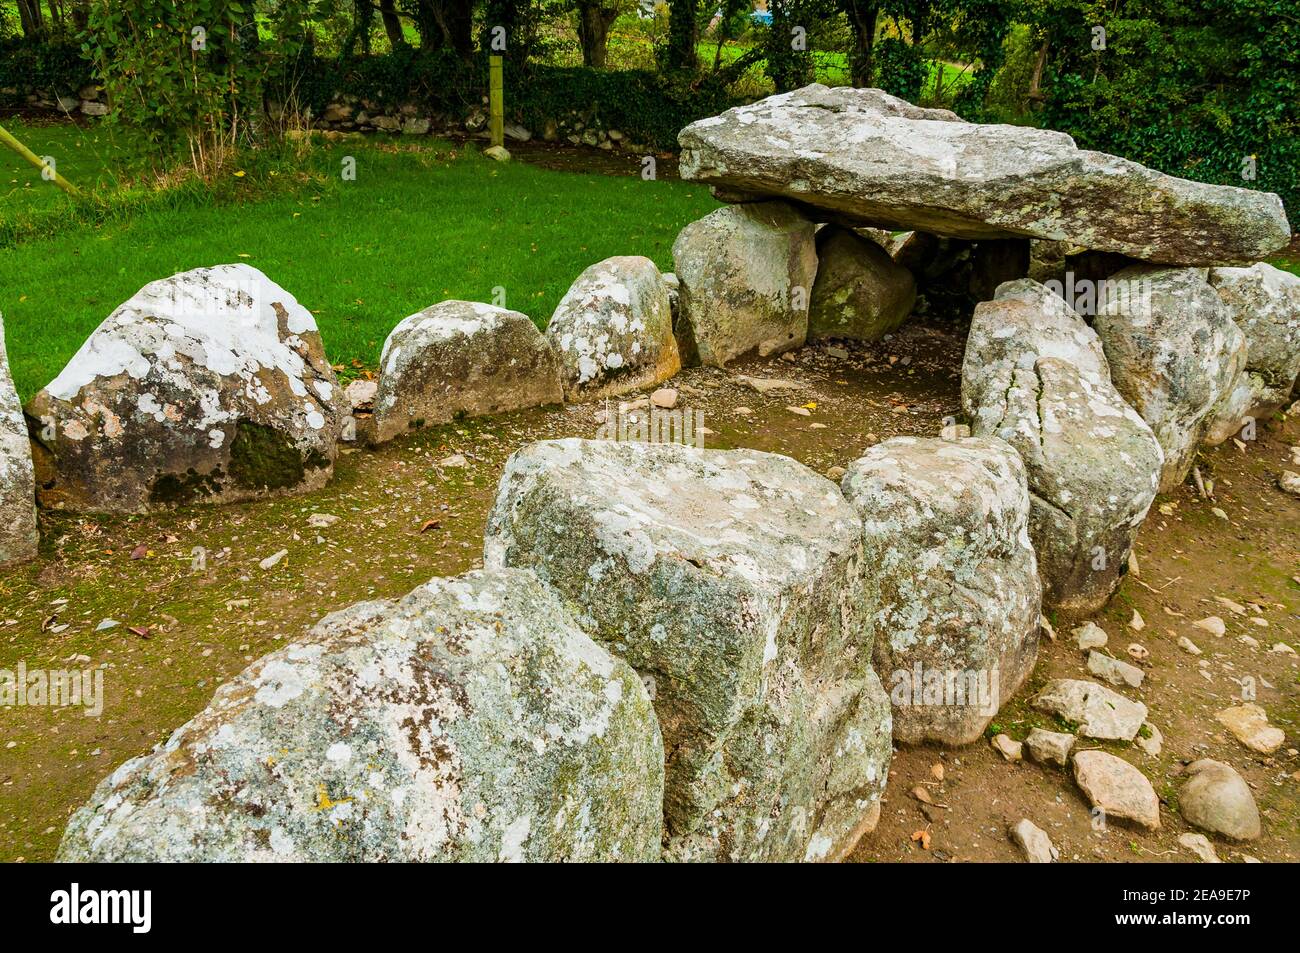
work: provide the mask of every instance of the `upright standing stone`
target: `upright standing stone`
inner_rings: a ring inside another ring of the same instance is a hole
[[[787,457],[753,451],[702,451],[677,446],[567,439],[535,443],[516,452],[507,464],[486,531],[485,563],[529,568],[557,592],[591,636],[633,665],[651,687],[667,750],[665,809],[670,860],[820,860],[842,856],[876,820],[890,752],[890,706],[870,665],[871,628],[862,617],[864,574],[858,517],[833,484]]]
[[[0,568],[33,558],[37,553],[38,537],[35,503],[35,487],[30,443],[21,405],[12,381],[4,336],[3,319],[0,315]]]
[[[1043,285],[1026,278],[1001,285],[994,300],[979,304],[972,319],[963,366],[962,403],[975,435],[1001,437],[1018,451],[1026,467],[1032,503],[1030,529],[1044,585],[1044,603],[1072,618],[1087,615],[1103,606],[1119,585],[1132,544],[1155,496],[1164,455],[1148,424],[1128,405],[1112,385],[1107,360],[1099,337],[1067,303]]]
[[[817,234],[818,268],[810,305],[809,339],[840,338],[875,341],[894,330],[906,320],[916,299],[916,280],[908,269],[895,263],[886,250],[874,241],[834,226],[827,226]]]
[[[813,224],[783,202],[766,202],[721,208],[686,226],[673,244],[675,271],[680,284],[679,313],[675,329],[684,364],[696,362],[720,367],[747,355],[767,356],[802,346],[807,338],[809,301],[818,267]]]
[[[1212,412],[1221,398],[1231,392],[1246,364],[1246,340],[1201,269],[1131,266],[1111,276],[1111,289],[1100,306],[1093,326],[1102,341],[1115,387],[1150,426],[1165,453],[1158,491],[1169,492],[1180,484],[1190,470],[1196,449],[1208,430]]]
[[[313,316],[293,296],[250,265],[238,264],[196,269],[149,284],[105,319],[59,374],[27,405],[39,499],[44,506],[73,510],[136,513],[195,501],[230,502],[311,490],[324,486],[332,473],[339,435],[350,409],[327,358]]]
[[[650,386],[672,377],[682,366],[673,332],[670,287],[651,260],[641,256],[617,256],[592,265],[581,274],[558,305],[546,330],[546,338],[559,357],[566,399],[579,400],[613,396]]]
[[[1037,655],[1041,589],[1027,527],[1030,506],[1023,465],[1014,450],[1001,440],[978,438],[949,440],[897,437],[876,445],[850,467],[843,479],[844,493],[863,518],[864,559],[870,570],[864,615],[876,630],[874,663],[892,698],[894,739],[907,743],[967,744],[975,740],[1032,670]]]
[[[483,416],[563,401],[558,360],[542,334],[525,314],[482,303],[448,299],[400,321],[384,343],[374,404],[376,443],[389,440],[409,430],[445,424],[461,416]]]
[[[105,779],[70,822],[57,855],[64,861],[307,861],[322,862],[645,861],[658,859],[662,826],[663,746],[650,701],[636,673],[590,640],[530,573],[509,570],[433,579],[400,600],[363,602],[327,616],[302,639],[260,659],[218,689],[210,705],[152,753],[127,762]]]

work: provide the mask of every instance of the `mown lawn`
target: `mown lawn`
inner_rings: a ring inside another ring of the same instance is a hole
[[[507,305],[544,324],[571,283],[585,267],[610,255],[643,254],[670,271],[671,245],[681,227],[718,206],[705,188],[679,182],[550,171],[517,163],[500,165],[469,150],[430,140],[369,139],[318,146],[304,162],[317,172],[317,181],[245,202],[216,205],[188,201],[93,225],[64,226],[48,238],[36,237],[0,251],[0,301],[14,381],[24,401],[55,376],[94,328],[118,305],[149,281],[199,266],[244,261],[264,271],[315,313],[332,362],[373,368],[388,331],[405,316],[449,297],[491,302],[499,287]],[[237,184],[256,194],[273,171],[249,170]],[[26,203],[0,205],[0,218],[26,210],[37,201],[65,201],[47,194]],[[341,171],[348,155],[356,160],[356,181],[343,181]],[[92,159],[83,157],[84,171],[92,176]],[[36,175],[36,186],[56,192]]]

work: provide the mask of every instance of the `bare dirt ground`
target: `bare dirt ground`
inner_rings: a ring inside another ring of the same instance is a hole
[[[0,668],[103,668],[105,700],[101,717],[87,717],[77,708],[0,708],[0,860],[52,859],[68,816],[117,764],[146,752],[206,705],[217,685],[329,612],[361,599],[399,596],[431,576],[456,574],[480,564],[482,529],[506,457],[532,439],[596,435],[600,406],[582,405],[525,412],[426,431],[377,450],[347,450],[329,487],[308,496],[225,508],[197,507],[145,517],[89,517],[43,513],[41,558],[0,578]],[[1273,482],[1300,440],[1300,423],[1271,423],[1242,451],[1232,444],[1204,453],[1201,472],[1215,480],[1214,500],[1201,500],[1191,485],[1158,500],[1137,544],[1140,578],[1131,576],[1098,621],[1110,634],[1113,652],[1137,641],[1150,650],[1143,689],[1127,693],[1146,703],[1165,743],[1158,758],[1126,745],[1110,747],[1146,772],[1163,799],[1161,831],[1153,835],[1121,828],[1092,832],[1086,804],[1065,770],[1005,762],[984,742],[959,749],[917,748],[896,753],[880,824],[855,850],[855,861],[1019,860],[1005,828],[1025,816],[1049,832],[1066,860],[1192,860],[1175,839],[1186,828],[1175,811],[1180,763],[1206,756],[1232,763],[1250,783],[1263,815],[1263,838],[1243,848],[1217,843],[1224,860],[1239,860],[1242,849],[1264,861],[1300,860],[1300,661],[1268,650],[1277,641],[1300,647],[1300,502],[1279,492]],[[792,354],[723,371],[695,367],[676,378],[683,407],[703,411],[709,448],[749,447],[785,453],[822,472],[847,464],[875,441],[902,434],[937,435],[946,417],[957,415],[964,330],[918,322],[879,345],[847,349],[810,346]],[[1019,738],[1052,720],[1027,708],[1025,700],[1046,678],[1086,676],[1083,655],[1062,630],[1055,643],[1044,641],[1034,679],[995,718],[996,729]],[[1213,713],[1238,702],[1242,676],[1254,677],[1260,703],[1289,739],[1273,759],[1252,754],[1216,724]],[[1218,639],[1190,626],[1210,613],[1224,617],[1229,631]],[[792,381],[794,388],[760,393],[744,376]],[[1187,634],[1205,651],[1195,659],[1174,644]],[[1214,601],[1216,595],[1253,607],[1240,617]],[[308,525],[314,512],[339,517],[324,529]],[[1147,623],[1140,633],[1125,628],[1135,607]],[[908,793],[924,785],[937,806],[923,805]],[[287,554],[269,570],[258,564],[283,548]],[[928,850],[913,834],[929,832]]]

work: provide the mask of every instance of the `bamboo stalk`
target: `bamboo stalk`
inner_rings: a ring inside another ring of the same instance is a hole
[[[503,57],[499,55],[490,55],[490,125],[491,145],[504,146],[503,99]]]
[[[66,193],[75,198],[81,198],[81,193],[54,168],[48,165],[39,157],[18,140],[0,125],[0,141],[41,171],[42,177],[48,180],[53,176],[52,181]]]

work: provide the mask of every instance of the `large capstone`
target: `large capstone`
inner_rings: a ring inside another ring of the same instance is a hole
[[[329,480],[348,408],[310,312],[261,272],[242,263],[193,270],[151,283],[107,317],[53,381],[32,399],[26,409],[33,448],[38,497],[43,506],[73,510],[134,513],[203,499],[226,502],[315,489]]]
[[[379,379],[374,404],[376,442],[386,441],[412,429],[445,424],[461,416],[482,416],[563,401],[558,359],[537,327],[522,313],[477,302],[450,300],[439,303],[401,321],[388,336],[381,354]]]
[[[946,110],[918,108],[876,89],[830,88],[815,84],[694,122],[680,132],[682,178],[709,183],[725,199],[781,198],[800,203],[822,217],[894,230],[914,229],[964,239],[1029,238],[1057,240],[1150,261],[1189,265],[1250,264],[1287,246],[1291,233],[1280,198],[1275,194],[1175,178],[1121,158],[1079,149],[1067,134],[1029,126],[968,124]]]
[[[660,856],[663,747],[650,701],[637,674],[583,634],[553,596],[528,573],[508,570],[432,580],[400,600],[361,603],[326,617],[301,640],[260,659],[217,691],[210,705],[152,753],[123,764],[99,785],[90,802],[72,816],[57,855],[64,861],[313,861],[317,862],[436,861],[647,861]]]
[[[683,361],[721,367],[748,354],[767,356],[802,346],[807,338],[809,301],[818,267],[813,224],[782,202],[765,202],[720,208],[683,228],[673,246],[675,269],[680,285],[679,312],[675,327]]]
[[[894,330],[905,321],[916,299],[916,280],[908,269],[894,262],[887,251],[874,241],[838,227],[829,226],[819,231],[816,242],[819,261],[810,303],[808,338],[842,338],[875,341]]]
[[[35,501],[35,484],[31,448],[21,405],[12,381],[4,338],[3,319],[0,315],[0,568],[33,558],[37,553],[38,535]]]
[[[1033,669],[1037,653],[1041,590],[1027,527],[1030,505],[1024,469],[1015,451],[1001,440],[982,438],[950,440],[897,437],[876,445],[849,467],[841,486],[863,519],[864,559],[870,569],[865,614],[875,630],[874,664],[892,700],[894,739],[907,743],[965,744],[974,741]]]
[[[980,303],[972,320],[963,364],[962,403],[974,434],[999,437],[1015,447],[1025,464],[1031,498],[1030,532],[1044,585],[1044,603],[1070,617],[1085,616],[1104,605],[1120,583],[1134,539],[1155,496],[1164,454],[1151,429],[1112,385],[1107,359],[1098,336],[1063,299],[1040,283],[1025,279],[1001,284],[993,301]]]
[[[618,256],[593,264],[579,276],[557,307],[546,330],[547,339],[560,358],[565,397],[571,401],[614,396],[653,385],[673,376],[682,367],[674,334],[669,286],[652,261],[642,256]]]
[[[836,486],[790,458],[754,451],[704,451],[677,446],[568,439],[530,444],[509,458],[486,531],[485,563],[529,567],[555,590],[591,635],[634,666],[651,687],[668,754],[665,803],[668,858],[682,860],[812,860],[840,857],[876,822],[890,753],[890,705],[870,665],[871,628],[862,616],[864,580],[859,520]]]
[[[1164,453],[1159,492],[1170,492],[1187,477],[1197,448],[1208,431],[1213,409],[1235,386],[1246,365],[1246,340],[1217,293],[1207,282],[1205,269],[1161,268],[1139,265],[1123,269],[1108,279],[1107,293],[1099,299],[1094,327],[1103,344],[1115,388],[1150,426]]]
[[[1248,418],[1267,419],[1288,402],[1300,370],[1300,277],[1265,263],[1259,263],[1249,268],[1216,268],[1209,271],[1209,282],[1224,303],[1232,319],[1245,335],[1247,346],[1246,368],[1229,393],[1221,398],[1214,411],[1206,435],[1206,443],[1217,444],[1239,431]]]

